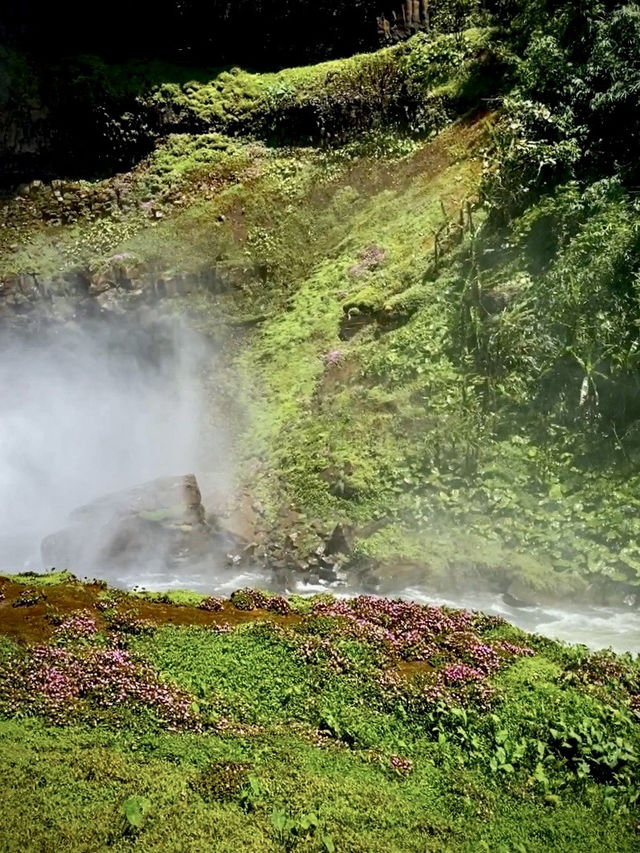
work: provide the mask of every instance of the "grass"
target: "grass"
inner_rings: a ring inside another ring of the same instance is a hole
[[[348,638],[347,623],[328,621],[310,613],[283,632],[272,630],[263,619],[222,635],[203,628],[160,624],[152,634],[120,640],[163,676],[193,694],[205,724],[203,732],[169,732],[144,715],[102,717],[94,722],[50,725],[39,714],[0,715],[0,764],[4,813],[0,844],[6,851],[67,850],[200,850],[419,851],[596,851],[637,849],[637,806],[634,802],[634,763],[627,784],[624,768],[612,787],[593,770],[583,776],[570,751],[558,747],[552,731],[592,726],[594,742],[614,752],[616,736],[637,762],[640,749],[638,722],[626,711],[628,699],[582,676],[601,659],[583,650],[532,637],[505,624],[477,628],[488,643],[494,638],[531,643],[537,653],[504,664],[491,680],[499,692],[488,709],[474,703],[437,705],[420,710],[400,697],[382,701],[375,673],[376,646]],[[295,651],[297,639],[324,636],[352,662],[349,671],[336,671],[327,660],[305,661]],[[638,689],[638,662],[607,656],[610,662]],[[20,648],[1,639],[1,666]],[[167,604],[156,604],[157,612],[167,619]],[[8,682],[0,678],[0,697],[4,699]],[[586,741],[581,753],[590,762]],[[405,764],[394,769],[397,755]]]
[[[337,851],[424,851],[516,849],[535,851],[634,850],[632,838],[627,843],[612,819],[595,822],[596,799],[544,807],[486,789],[475,774],[457,770],[453,779],[450,766],[429,768],[411,783],[390,779],[382,769],[342,754],[318,749],[286,735],[275,744],[227,743],[210,737],[197,747],[170,737],[149,737],[140,743],[120,737],[105,738],[82,730],[50,732],[37,725],[1,724],[3,750],[0,746],[7,816],[2,828],[7,851],[36,851],[43,842],[57,849],[107,849],[108,838],[122,849],[145,850],[274,850],[291,849],[278,841],[269,817],[273,808],[281,807],[290,815],[316,814],[324,836],[331,837]],[[235,803],[205,803],[189,786],[199,767],[214,757],[219,760],[239,760],[249,763],[265,791],[260,805],[248,813]],[[151,804],[141,830],[127,837],[121,805],[132,793],[145,796]],[[321,838],[292,838],[295,849],[323,850]],[[12,748],[11,765],[7,751],[7,740]]]
[[[73,574],[65,570],[59,571],[52,571],[45,574],[32,572],[17,574],[4,574],[3,578],[17,584],[32,586],[37,587],[58,586],[74,580]]]

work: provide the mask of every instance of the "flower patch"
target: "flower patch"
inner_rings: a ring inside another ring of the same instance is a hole
[[[456,611],[445,608],[371,596],[360,596],[356,598],[317,603],[311,613],[322,629],[324,637],[307,637],[298,645],[298,652],[309,662],[326,664],[336,671],[347,671],[354,665],[340,652],[340,642],[346,638],[356,641],[375,651],[374,659],[379,670],[378,683],[384,693],[392,700],[405,699],[418,711],[438,702],[445,701],[463,704],[473,702],[486,707],[495,691],[486,680],[515,657],[533,655],[531,649],[503,641],[485,642],[476,630],[476,614],[463,610]],[[405,669],[411,665],[418,667],[415,671]]]
[[[79,720],[98,722],[109,712],[148,710],[158,722],[171,730],[200,729],[200,722],[193,708],[193,697],[163,679],[148,663],[123,649],[79,645],[72,647],[41,646],[29,650],[27,654],[4,661],[0,668],[0,710],[7,715],[43,715],[53,724],[63,725]],[[85,636],[91,635],[92,629],[83,615],[67,627],[67,631],[83,632]]]

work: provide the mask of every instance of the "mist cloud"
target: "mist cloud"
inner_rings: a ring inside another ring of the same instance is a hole
[[[224,437],[207,433],[208,414],[203,377],[216,368],[212,347],[178,320],[121,318],[48,329],[39,338],[5,340],[0,345],[0,570],[41,569],[40,542],[43,537],[65,526],[71,510],[96,498],[158,477],[194,473],[204,478],[221,477],[221,461],[224,457]]]

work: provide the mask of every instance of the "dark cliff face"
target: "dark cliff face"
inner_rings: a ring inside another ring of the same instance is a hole
[[[51,4],[36,0],[27,0],[3,12],[4,34],[22,48],[50,55],[92,53],[114,59],[133,56],[159,56],[170,60],[183,59],[209,64],[241,63],[261,67],[313,61],[373,47],[377,38],[376,18],[384,11],[385,4],[362,0],[244,0],[193,0],[128,3],[123,0],[97,6],[84,3]]]
[[[57,4],[36,0],[23,0],[0,12],[0,38],[30,52],[50,56],[91,52],[114,60],[138,55],[192,61],[209,65],[234,63],[263,68],[317,61],[373,48],[384,40],[406,37],[417,30],[429,28],[433,19],[442,18],[442,9],[450,17],[475,5],[474,0],[207,0],[162,0],[132,4],[123,0],[95,6],[79,1]]]
[[[0,11],[0,186],[38,178],[87,176],[129,167],[153,147],[155,137],[169,131],[172,119],[143,107],[134,86],[94,73],[102,61],[116,65],[132,59],[160,59],[180,66],[213,69],[236,64],[251,69],[271,69],[320,61],[373,49],[407,37],[420,30],[459,30],[468,17],[482,13],[493,4],[475,0],[207,0],[144,0],[135,4],[121,0],[96,6],[76,1],[58,5],[42,0],[24,0]],[[188,132],[201,130],[180,123],[180,129]]]
[[[225,0],[169,2],[165,0],[132,4],[119,0],[106,5],[89,7],[86,3],[51,4],[38,0],[23,0],[0,11],[0,183],[7,185],[36,177],[91,173],[102,168],[127,168],[153,146],[154,128],[148,126],[149,116],[142,116],[134,94],[98,85],[76,57],[98,56],[111,63],[146,57],[207,68],[240,65],[251,68],[273,68],[325,59],[374,48],[380,43],[376,7],[368,0]]]

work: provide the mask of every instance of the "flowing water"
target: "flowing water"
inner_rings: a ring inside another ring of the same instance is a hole
[[[413,600],[424,603],[482,611],[489,614],[499,615],[524,630],[565,642],[583,644],[593,650],[610,648],[619,653],[630,652],[640,655],[640,614],[637,609],[596,606],[573,608],[558,605],[550,606],[513,607],[506,604],[501,594],[491,593],[475,593],[471,595],[451,597],[433,596],[427,588],[411,587],[394,590],[389,596]],[[287,589],[279,589],[273,585],[273,576],[267,567],[238,569],[223,564],[215,568],[210,564],[198,570],[190,568],[185,571],[167,569],[151,571],[131,569],[114,577],[114,582],[121,587],[163,591],[174,589],[189,589],[226,596],[236,589],[242,587],[270,588],[274,591],[307,595],[318,593],[332,593],[339,596],[359,594],[360,590],[343,583],[309,584],[301,577]]]

